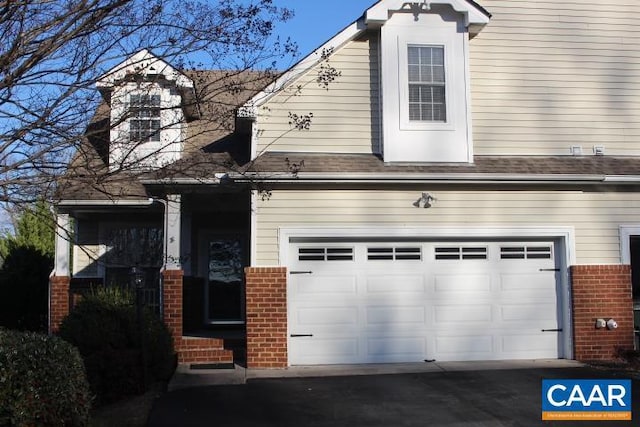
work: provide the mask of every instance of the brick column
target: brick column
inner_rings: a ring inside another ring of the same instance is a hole
[[[246,281],[246,318],[247,340],[247,368],[286,368],[288,363],[287,354],[287,306],[286,283],[287,273],[285,267],[246,267],[245,271]]]
[[[574,338],[574,356],[576,360],[586,361],[615,359],[617,350],[629,350],[634,348],[633,306],[632,301],[631,270],[629,265],[586,265],[571,267]],[[613,330],[605,328],[596,329],[595,324],[598,318],[606,319],[614,318],[618,324],[618,328]]]
[[[165,270],[162,272],[163,278],[163,315],[165,323],[172,333],[176,347],[179,347],[182,338],[183,330],[183,270]]]
[[[49,284],[50,299],[49,324],[49,333],[57,333],[63,319],[69,314],[70,306],[70,295],[69,291],[70,281],[70,277],[66,276],[51,276]]]

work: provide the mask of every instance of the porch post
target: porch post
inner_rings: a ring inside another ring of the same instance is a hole
[[[165,207],[164,226],[164,237],[165,241],[164,248],[164,264],[162,274],[163,280],[162,295],[163,317],[165,323],[170,330],[172,334],[176,348],[180,348],[182,339],[183,327],[183,272],[181,268],[181,195],[167,195],[167,199]]]
[[[55,253],[54,270],[54,276],[69,276],[70,256],[70,239],[71,234],[69,229],[70,223],[70,219],[69,214],[62,214],[58,213],[56,219]]]
[[[70,219],[69,214],[62,214],[58,213],[56,219],[55,254],[53,271],[50,277],[49,286],[49,306],[48,327],[49,333],[56,333],[63,319],[68,315],[70,306],[69,302],[70,266]]]
[[[166,243],[165,266],[165,270],[181,270],[181,222],[181,195],[167,195],[167,203],[165,215],[165,239]]]

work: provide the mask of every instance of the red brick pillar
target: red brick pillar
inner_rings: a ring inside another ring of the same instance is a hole
[[[183,276],[184,274],[182,270],[166,270],[162,272],[163,278],[163,314],[165,323],[172,333],[176,347],[180,347],[183,331]]]
[[[287,297],[286,292],[287,272],[285,267],[246,267],[245,271],[246,281],[246,317],[247,339],[247,368],[284,368],[288,366],[287,351]]]
[[[52,276],[49,283],[50,289],[50,306],[49,329],[49,333],[57,333],[63,319],[69,314],[70,306],[70,295],[69,291],[70,283],[70,277],[66,276]]]
[[[617,350],[629,350],[634,348],[634,335],[631,272],[630,265],[586,265],[571,267],[574,337],[574,356],[576,360],[586,361],[615,359]],[[606,328],[596,329],[596,319],[606,319],[616,319],[619,328],[611,330]]]

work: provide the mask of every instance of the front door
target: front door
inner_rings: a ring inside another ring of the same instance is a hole
[[[243,242],[238,238],[217,238],[208,241],[208,267],[206,293],[205,297],[207,318],[209,323],[224,324],[230,324],[243,323],[244,266],[245,260]]]

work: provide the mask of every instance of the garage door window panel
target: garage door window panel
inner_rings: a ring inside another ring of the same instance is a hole
[[[515,259],[552,259],[553,255],[551,246],[504,246],[500,248],[500,256],[502,260]]]
[[[487,247],[435,247],[435,260],[486,260],[488,255],[488,251]]]
[[[387,260],[385,261],[404,260],[413,260],[418,261],[422,260],[422,248],[418,246],[414,247],[367,247],[367,259],[370,261],[380,261]]]
[[[354,261],[354,249],[349,247],[347,248],[333,247],[335,248],[327,247],[312,247],[308,248],[299,248],[298,253],[298,261]]]

